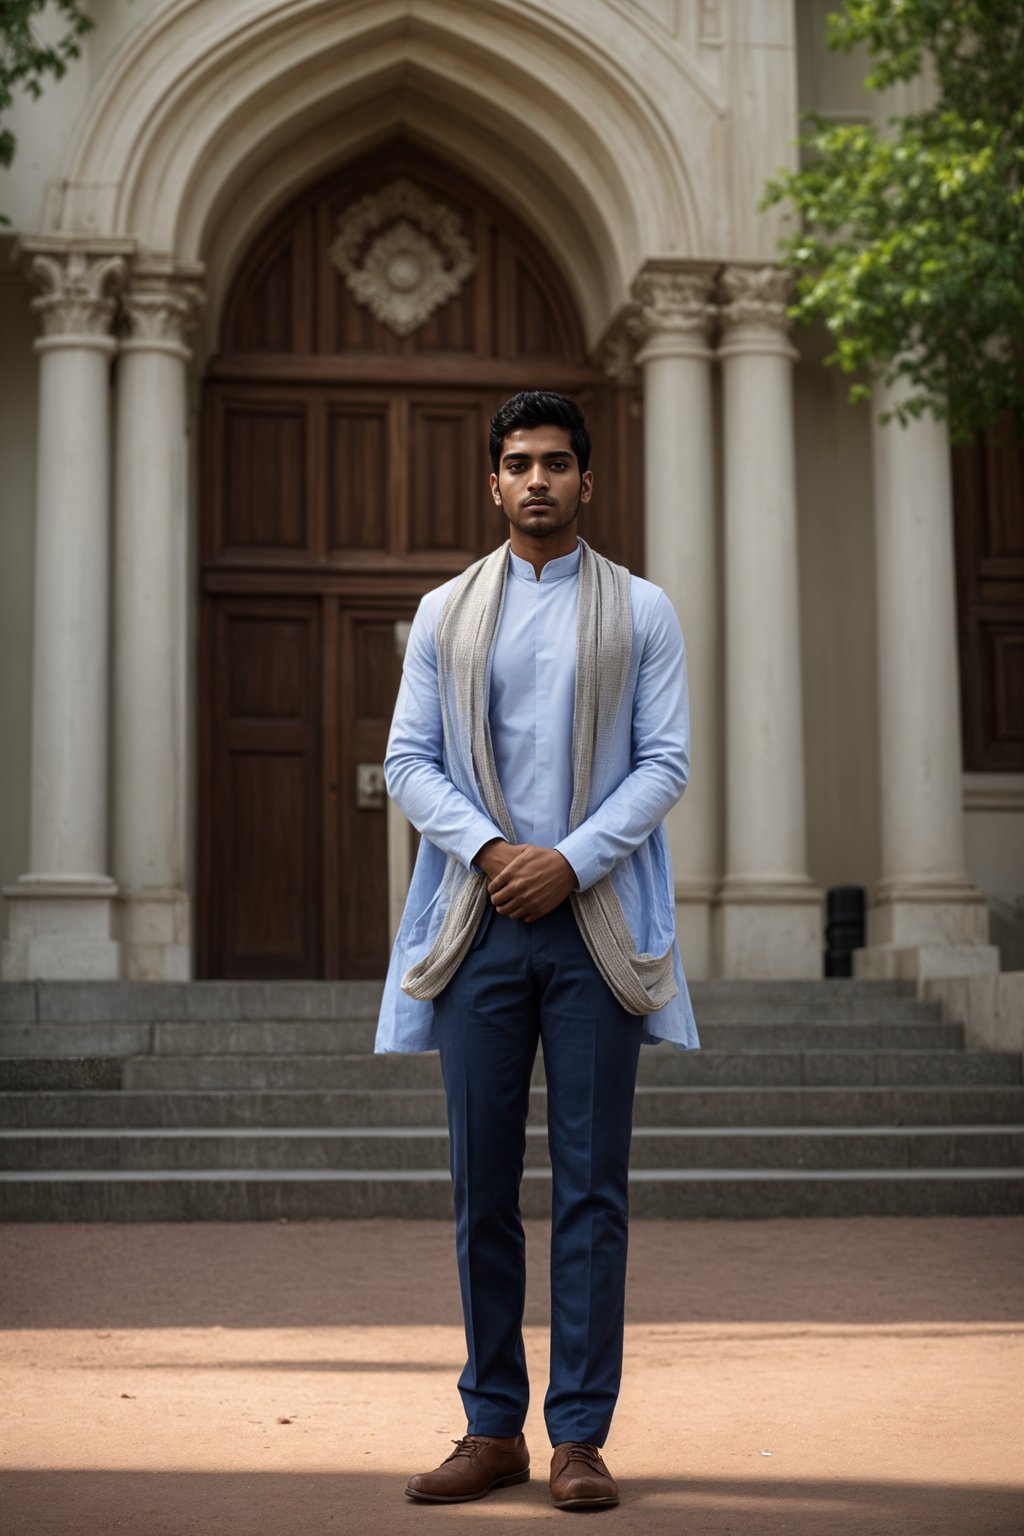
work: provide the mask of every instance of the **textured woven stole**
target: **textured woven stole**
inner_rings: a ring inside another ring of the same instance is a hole
[[[469,567],[454,584],[438,620],[436,650],[447,768],[451,781],[472,799],[477,797],[509,843],[517,841],[496,770],[488,717],[488,665],[504,602],[510,540],[499,548]],[[607,752],[630,666],[633,640],[629,570],[606,559],[580,538],[580,550],[573,733],[573,793],[568,830],[574,831],[586,817],[594,765]],[[663,956],[638,953],[609,874],[584,891],[570,892],[576,921],[592,958],[620,1003],[630,1014],[643,1015],[661,1009],[677,992],[671,946]],[[431,1000],[450,982],[467,952],[489,901],[486,877],[449,855],[441,883],[450,900],[436,940],[426,956],[407,970],[400,984],[411,997]]]

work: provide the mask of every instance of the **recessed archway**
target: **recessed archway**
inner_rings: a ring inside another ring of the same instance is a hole
[[[582,400],[595,432],[597,495],[587,511],[587,539],[636,570],[642,567],[641,452],[632,392],[612,385],[587,359],[583,327],[568,284],[534,234],[484,187],[406,139],[379,147],[293,199],[249,244],[222,307],[220,333],[204,387],[201,545],[199,973],[204,976],[366,978],[382,974],[388,956],[386,806],[372,786],[383,757],[399,674],[393,626],[411,617],[420,596],[496,545],[507,531],[487,496],[486,428],[492,411],[516,388],[538,383],[570,390]],[[443,254],[462,254],[445,300],[401,309],[404,290],[383,278],[378,253],[395,234],[428,277]],[[363,280],[351,285],[330,258],[341,233]]]
[[[689,170],[649,88],[631,75],[630,51],[561,18],[518,0],[484,0],[470,9],[451,0],[366,0],[341,6],[334,0],[254,0],[230,8],[175,0],[139,29],[90,103],[64,177],[65,195],[53,204],[53,228],[130,236],[147,254],[209,264],[211,304],[206,326],[216,328],[221,293],[250,237],[303,182],[397,132],[407,133],[498,190],[506,204],[542,238],[569,279],[591,345],[620,305],[639,266],[652,255],[697,255],[704,244]],[[688,113],[710,134],[721,110],[702,76],[677,58],[672,66],[686,76]]]

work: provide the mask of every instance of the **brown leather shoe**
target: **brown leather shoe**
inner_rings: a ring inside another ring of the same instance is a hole
[[[439,1467],[432,1471],[411,1476],[404,1491],[409,1497],[436,1502],[461,1502],[481,1498],[497,1487],[526,1482],[529,1478],[530,1459],[524,1436],[505,1439],[469,1434],[454,1442],[456,1448]]]
[[[612,1506],[619,1503],[618,1486],[605,1465],[598,1448],[590,1443],[563,1442],[553,1448],[550,1473],[550,1491],[554,1507],[565,1509],[586,1509]]]

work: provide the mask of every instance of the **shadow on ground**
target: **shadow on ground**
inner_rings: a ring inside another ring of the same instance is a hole
[[[545,1519],[564,1524],[565,1514],[551,1506],[543,1469],[536,1469],[530,1484],[502,1490],[474,1503],[438,1508],[405,1498],[400,1476],[365,1473],[294,1476],[267,1474],[16,1473],[3,1478],[5,1527],[12,1535],[67,1536],[80,1531],[123,1531],[145,1536],[310,1536],[316,1532],[380,1533],[445,1530],[469,1522],[489,1522],[499,1530],[514,1531]],[[1015,1536],[1022,1529],[1020,1488],[898,1484],[858,1481],[666,1479],[632,1478],[618,1508],[590,1513],[604,1528],[651,1534],[688,1532],[711,1536],[852,1536],[896,1532],[911,1536]]]
[[[0,1229],[0,1326],[61,1328],[214,1326],[273,1327],[404,1324],[461,1326],[452,1225],[442,1221],[371,1220],[290,1223],[10,1224]],[[839,1325],[1007,1321],[1024,1315],[1024,1218],[866,1218],[753,1221],[635,1221],[632,1225],[626,1320],[636,1323],[808,1322]],[[526,1324],[548,1324],[549,1226],[543,1221],[526,1221],[528,1271]],[[75,1273],[89,1275],[88,1286],[68,1283]]]
[[[0,1530],[4,1536],[384,1536],[483,1520],[509,1532],[565,1516],[550,1504],[542,1404],[548,1360],[548,1225],[529,1222],[526,1345],[532,1394],[527,1426],[534,1479],[470,1504],[440,1507],[409,1501],[402,1492],[407,1474],[437,1465],[465,1426],[455,1382],[465,1358],[451,1224],[373,1220],[360,1222],[10,1225],[0,1230],[1,1422]],[[1024,1218],[856,1218],[806,1221],[633,1222],[622,1390],[605,1454],[623,1490],[620,1507],[590,1515],[605,1527],[645,1536],[1014,1536],[1024,1533],[1024,1440],[1021,1417]]]

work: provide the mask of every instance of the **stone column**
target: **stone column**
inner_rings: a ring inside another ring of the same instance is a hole
[[[722,338],[718,349],[723,367],[726,655],[726,876],[720,897],[719,932],[721,974],[731,977],[817,977],[823,973],[823,897],[807,875],[801,658],[798,607],[798,563],[791,363],[797,355],[788,340],[785,310],[790,278],[778,268],[747,269],[728,267],[722,275]]]
[[[108,872],[107,828],[109,476],[109,367],[116,343],[109,332],[132,245],[127,242],[27,236],[16,250],[39,294],[31,303],[41,320],[43,335],[36,343],[39,365],[31,751],[30,870],[3,891],[9,903],[9,936],[3,947],[2,972],[5,979],[116,978],[119,972],[114,883]]]
[[[190,905],[186,887],[186,728],[188,525],[186,386],[190,354],[184,342],[199,298],[199,268],[137,267],[124,301],[128,330],[119,358],[114,555],[114,769],[113,830],[114,871],[120,890],[123,975],[134,980],[183,980],[191,975]]]
[[[905,399],[909,387],[903,379],[892,386],[876,386],[872,403],[872,439],[879,675],[881,875],[867,909],[867,947],[854,953],[853,970],[857,977],[898,977],[923,982],[930,976],[956,976],[999,969],[999,949],[988,944],[988,904],[965,872],[961,731],[950,452],[946,427],[927,414],[903,427],[895,418],[883,424],[879,417]],[[926,109],[935,99],[935,78],[928,71],[873,96],[873,114],[880,134],[888,135],[890,117]]]
[[[908,390],[903,382],[876,390],[872,411],[880,711],[881,877],[868,910],[867,948],[854,955],[855,975],[916,978],[998,969],[998,950],[988,945],[988,914],[984,897],[965,874],[961,737],[950,459],[946,428],[927,414],[903,427],[895,419],[882,425],[879,412],[893,408]]]
[[[683,798],[666,820],[675,876],[679,938],[688,977],[702,980],[714,976],[713,913],[722,867],[722,768],[720,738],[721,655],[714,492],[714,465],[709,324],[716,311],[711,301],[716,265],[663,260],[648,262],[632,285],[639,311],[630,329],[641,343],[636,360],[643,368],[646,568],[650,578],[666,591],[680,619],[686,645],[691,721],[691,775]]]

